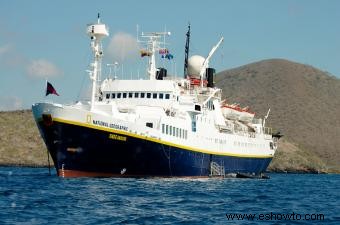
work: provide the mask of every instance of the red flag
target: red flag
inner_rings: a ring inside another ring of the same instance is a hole
[[[56,91],[54,87],[53,87],[51,83],[47,82],[46,92],[46,96],[50,94],[54,94],[58,96],[60,95],[56,92]]]

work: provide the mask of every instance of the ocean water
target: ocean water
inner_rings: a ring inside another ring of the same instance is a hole
[[[49,176],[47,168],[41,168],[0,167],[0,224],[163,224],[340,224],[340,175],[334,175],[270,174],[271,179],[266,180],[250,179],[218,179],[214,178],[198,179],[150,179],[88,178],[66,179],[59,178],[54,174]]]

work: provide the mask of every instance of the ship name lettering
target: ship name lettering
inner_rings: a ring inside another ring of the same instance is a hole
[[[109,134],[109,138],[112,139],[122,141],[126,141],[127,139],[127,137],[122,136],[115,134],[111,134],[113,133]]]
[[[112,128],[116,129],[123,130],[127,131],[128,129],[128,127],[122,125],[116,124],[112,124],[112,123],[110,124],[106,122],[98,120],[93,120],[93,124],[106,127]]]
[[[108,127],[108,123],[101,121],[97,120],[93,120],[93,124],[97,125],[102,126]]]

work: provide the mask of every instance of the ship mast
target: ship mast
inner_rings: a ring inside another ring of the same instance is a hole
[[[186,79],[188,75],[188,58],[189,52],[190,36],[190,24],[189,22],[188,29],[188,30],[186,34],[186,38],[185,53],[184,71],[184,79]]]
[[[151,36],[150,39],[150,43],[151,57],[149,58],[149,62],[148,73],[151,81],[156,79],[156,69],[155,54],[156,50],[157,36]]]
[[[149,39],[146,41],[138,41],[140,42],[144,42],[147,44],[147,48],[146,55],[149,56],[147,73],[148,73],[150,80],[155,80],[156,78],[156,71],[157,73],[155,55],[157,50],[161,49],[160,45],[160,41],[161,37],[169,36],[172,34],[169,32],[145,32],[147,33],[142,32],[141,37],[144,38]],[[164,45],[166,44],[164,43],[163,43]]]
[[[92,70],[89,71],[90,78],[92,81],[91,105],[91,111],[93,111],[96,98],[97,86],[97,81],[100,79],[101,75],[101,61],[103,54],[102,46],[101,41],[103,38],[109,36],[108,28],[107,28],[105,24],[101,24],[100,21],[100,15],[98,12],[97,24],[89,24],[87,27],[87,34],[90,36],[91,40],[91,48],[94,55],[94,60],[91,64]]]

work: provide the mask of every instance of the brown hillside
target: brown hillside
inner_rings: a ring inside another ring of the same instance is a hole
[[[48,165],[47,155],[47,151],[33,118],[31,110],[20,110],[22,111],[4,112],[0,112],[0,165],[16,165],[39,166],[44,166]]]
[[[267,124],[276,130],[280,130],[290,142],[296,143],[298,147],[318,156],[328,165],[330,171],[340,171],[340,80],[327,74],[313,67],[280,59],[271,59],[249,64],[241,67],[221,72],[216,75],[216,86],[223,88],[223,94],[230,103],[237,102],[244,106],[250,106],[252,110],[256,112],[258,117],[264,117],[269,107],[271,111]]]

